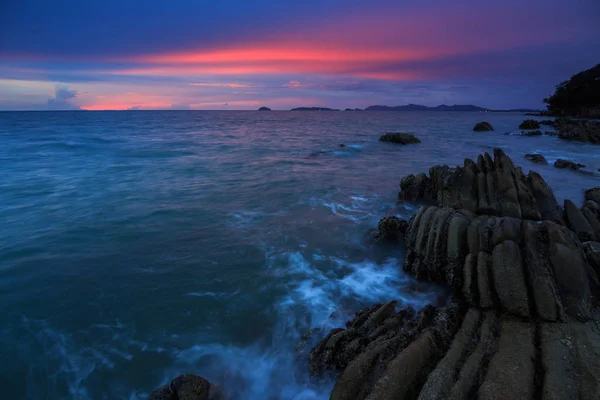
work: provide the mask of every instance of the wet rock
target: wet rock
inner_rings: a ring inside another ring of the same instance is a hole
[[[492,258],[492,273],[495,290],[501,304],[502,309],[511,314],[523,317],[529,317],[529,304],[526,283],[523,273],[522,259],[518,245],[510,239],[494,247]]]
[[[575,232],[581,241],[591,241],[595,240],[595,233],[592,227],[580,209],[577,208],[574,203],[570,200],[565,200],[564,205],[565,214],[565,219],[567,226]]]
[[[531,130],[540,128],[540,125],[538,121],[531,119],[526,119],[528,120],[524,120],[519,126],[519,129]]]
[[[585,167],[585,165],[573,162],[573,161],[561,159],[555,160],[554,167],[561,169],[565,169],[578,170],[581,168]]]
[[[463,166],[453,168],[443,165],[430,168],[429,174],[409,175],[402,179],[399,198],[406,201],[450,207],[456,209],[464,209],[477,214],[488,214],[538,220],[548,217],[555,221],[559,213],[553,205],[556,201],[551,190],[538,174],[525,176],[520,168],[515,166],[507,155],[501,149],[494,149],[494,160],[488,153],[478,156],[477,163],[466,158]]]
[[[517,321],[508,317],[502,317],[501,322],[501,327],[498,350],[491,359],[486,376],[478,391],[478,398],[482,400],[495,399],[533,399],[535,388],[534,384],[535,368],[534,362],[536,351],[534,344],[534,328],[533,323],[526,323]]]
[[[490,124],[487,122],[479,122],[474,126],[473,131],[493,131],[494,129],[491,124]]]
[[[225,400],[226,398],[222,391],[202,377],[190,374],[185,374],[177,377],[168,385],[165,385],[158,389],[150,395],[149,400]]]
[[[595,201],[593,202],[600,204],[600,187],[593,187],[595,188],[587,189],[585,192],[585,200]]]
[[[338,147],[346,147],[346,145],[342,143],[338,145],[340,146]]]
[[[600,340],[600,336],[591,323],[573,323],[563,324],[544,323],[539,326],[541,365],[545,374],[543,382],[541,397],[545,400],[566,399],[583,399],[590,400],[600,398]]]
[[[554,120],[542,120],[537,122],[541,125],[554,126],[556,125],[556,121]]]
[[[525,157],[526,159],[535,163],[540,163],[545,164],[548,162],[547,161],[543,155],[537,154],[526,154]]]
[[[557,121],[556,126],[559,138],[565,140],[588,142],[595,144],[600,144],[600,122],[594,121],[587,121],[575,120],[561,119]]]
[[[521,136],[542,136],[543,134],[541,130],[537,129],[538,130],[526,131],[521,131]]]
[[[385,217],[380,220],[378,224],[378,231],[375,235],[376,239],[384,241],[392,242],[396,242],[403,236],[406,231],[408,227],[408,222],[400,219],[394,216]]]
[[[402,179],[400,184],[401,190],[399,197],[402,200],[418,203],[432,204],[436,201],[433,195],[431,184],[431,179],[427,177],[424,173],[421,173],[416,175],[411,174],[406,176]]]
[[[384,142],[388,142],[401,144],[405,145],[408,144],[412,144],[421,143],[421,141],[412,134],[408,133],[387,133],[382,135],[379,140]]]

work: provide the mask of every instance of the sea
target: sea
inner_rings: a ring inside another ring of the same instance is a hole
[[[327,399],[334,383],[331,379],[314,380],[309,377],[307,358],[311,347],[335,327],[343,327],[356,311],[377,302],[398,301],[398,307],[421,308],[446,296],[444,288],[414,280],[402,272],[403,247],[375,243],[372,236],[380,217],[395,215],[408,220],[419,206],[397,202],[400,178],[410,173],[426,172],[435,164],[462,165],[464,159],[500,146],[525,172],[532,169],[542,174],[560,201],[569,198],[581,204],[585,188],[600,185],[600,146],[559,140],[553,136],[522,137],[517,125],[527,116],[517,113],[437,112],[143,111],[120,112],[0,112],[0,380],[4,399],[142,399],[181,373],[198,373],[222,388],[232,399],[305,400]],[[405,146],[377,141],[386,132],[413,132],[423,143]],[[558,170],[551,165],[559,157],[587,165],[582,171]],[[545,155],[549,165],[534,164],[524,158],[526,152]],[[494,132],[472,132],[473,125],[486,120],[496,128]]]

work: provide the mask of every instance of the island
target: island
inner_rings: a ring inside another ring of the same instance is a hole
[[[258,111],[271,111],[271,109],[265,106],[263,106],[259,108]]]
[[[421,105],[413,104],[410,104],[402,106],[394,106],[376,105],[367,107],[365,110],[370,111],[474,111],[487,112],[492,110],[485,108],[472,105],[454,105],[450,106],[446,105],[441,105],[434,107],[430,107]]]
[[[323,107],[299,107],[291,109],[291,111],[340,111],[339,109],[335,109]]]

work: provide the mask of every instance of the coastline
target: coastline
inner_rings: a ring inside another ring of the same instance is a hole
[[[406,248],[403,270],[420,280],[429,280],[449,287],[453,293],[440,304],[430,305],[418,313],[411,309],[396,310],[396,302],[378,304],[356,313],[345,329],[335,329],[311,350],[308,367],[316,380],[331,373],[338,377],[330,399],[359,399],[508,398],[569,398],[594,399],[600,397],[598,360],[600,355],[600,340],[598,303],[600,262],[600,219],[599,189],[588,192],[582,209],[567,199],[560,208],[551,189],[539,174],[532,172],[525,176],[500,149],[495,149],[493,159],[487,152],[474,160],[466,159],[463,167],[436,166],[428,174],[410,175],[401,180],[400,201],[425,204],[410,221],[398,245]],[[187,375],[190,386],[205,388],[191,397],[181,397],[177,384],[162,388],[151,395],[150,399],[224,399],[222,392],[193,384],[195,377]]]

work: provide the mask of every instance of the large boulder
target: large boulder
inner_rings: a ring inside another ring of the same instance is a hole
[[[387,133],[382,135],[379,140],[384,142],[388,142],[406,145],[407,144],[412,144],[421,143],[421,141],[412,134],[408,133]]]
[[[156,390],[150,395],[149,400],[226,400],[226,397],[220,389],[202,377],[190,374],[184,374],[175,378],[169,385],[165,385]]]
[[[484,121],[478,123],[474,126],[473,131],[493,131],[494,129],[490,123]]]
[[[540,125],[538,121],[531,119],[526,119],[528,120],[524,120],[519,126],[520,129],[531,130],[540,128]]]
[[[557,159],[554,164],[554,168],[565,169],[578,170],[585,167],[585,165],[573,162],[573,161],[561,159]]]

